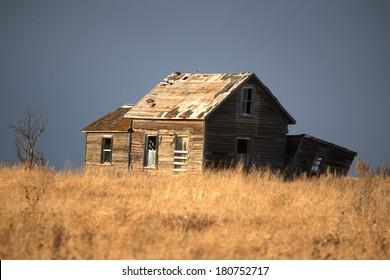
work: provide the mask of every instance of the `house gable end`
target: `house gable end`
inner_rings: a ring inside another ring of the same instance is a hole
[[[274,107],[283,114],[288,124],[295,124],[296,122],[295,120],[281,104],[278,100],[272,93],[261,81],[253,72],[247,78],[234,85],[229,95],[216,106],[206,114],[206,119],[208,118],[220,107],[233,95],[241,95],[242,88],[249,87],[256,87],[260,91],[255,94],[264,94],[264,97],[268,100],[273,103]],[[255,99],[255,106],[261,106]],[[260,108],[258,107],[254,109],[260,110]]]
[[[214,110],[207,115],[206,120],[205,149],[205,161],[207,166],[221,165],[236,163],[243,159],[240,151],[244,142],[246,146],[245,164],[249,166],[269,165],[274,168],[285,168],[286,135],[288,130],[288,124],[292,122],[268,92],[253,74],[238,85],[229,96],[224,99]],[[251,89],[250,95],[245,89]]]
[[[295,124],[296,122],[296,121],[288,112],[282,105],[279,101],[272,93],[268,87],[264,85],[264,84],[254,73],[253,76],[257,81],[258,83],[271,99],[279,108],[285,115],[287,119],[289,124]]]

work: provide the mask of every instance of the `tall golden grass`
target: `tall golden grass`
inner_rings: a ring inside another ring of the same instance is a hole
[[[390,181],[388,177],[368,175],[357,178],[349,177],[338,177],[330,174],[317,178],[302,177],[292,181],[284,181],[281,176],[268,170],[260,170],[247,173],[237,170],[214,171],[201,174],[187,174],[183,175],[163,174],[131,173],[115,171],[74,171],[58,172],[42,168],[27,170],[20,167],[1,166],[0,171],[0,259],[7,259],[390,259]]]

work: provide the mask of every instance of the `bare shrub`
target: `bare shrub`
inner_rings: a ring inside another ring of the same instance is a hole
[[[44,165],[44,161],[45,162],[43,153],[37,146],[38,141],[44,134],[46,130],[47,126],[47,121],[46,116],[47,112],[44,108],[36,109],[33,108],[32,104],[31,104],[25,108],[25,113],[23,117],[19,120],[17,124],[8,124],[11,129],[15,132],[15,136],[14,147],[17,157],[20,163],[26,166],[31,169],[32,165]]]

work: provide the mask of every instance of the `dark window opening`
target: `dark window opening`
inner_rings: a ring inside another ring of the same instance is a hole
[[[237,153],[242,154],[247,154],[248,152],[248,144],[249,140],[247,139],[237,139]]]
[[[246,167],[250,166],[249,165],[249,161],[250,155],[249,157],[250,149],[250,139],[248,138],[237,138],[236,147],[236,163],[240,163],[241,162]]]

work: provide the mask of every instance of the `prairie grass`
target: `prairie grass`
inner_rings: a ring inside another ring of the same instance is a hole
[[[27,170],[20,167],[0,166],[0,259],[390,259],[390,178],[381,176],[339,177],[330,174],[317,178],[302,177],[292,181],[284,181],[281,176],[268,170],[259,170],[246,173],[239,170],[212,171],[201,174],[188,174],[182,175],[164,174],[132,173],[116,171],[74,171],[58,172],[42,168]]]

